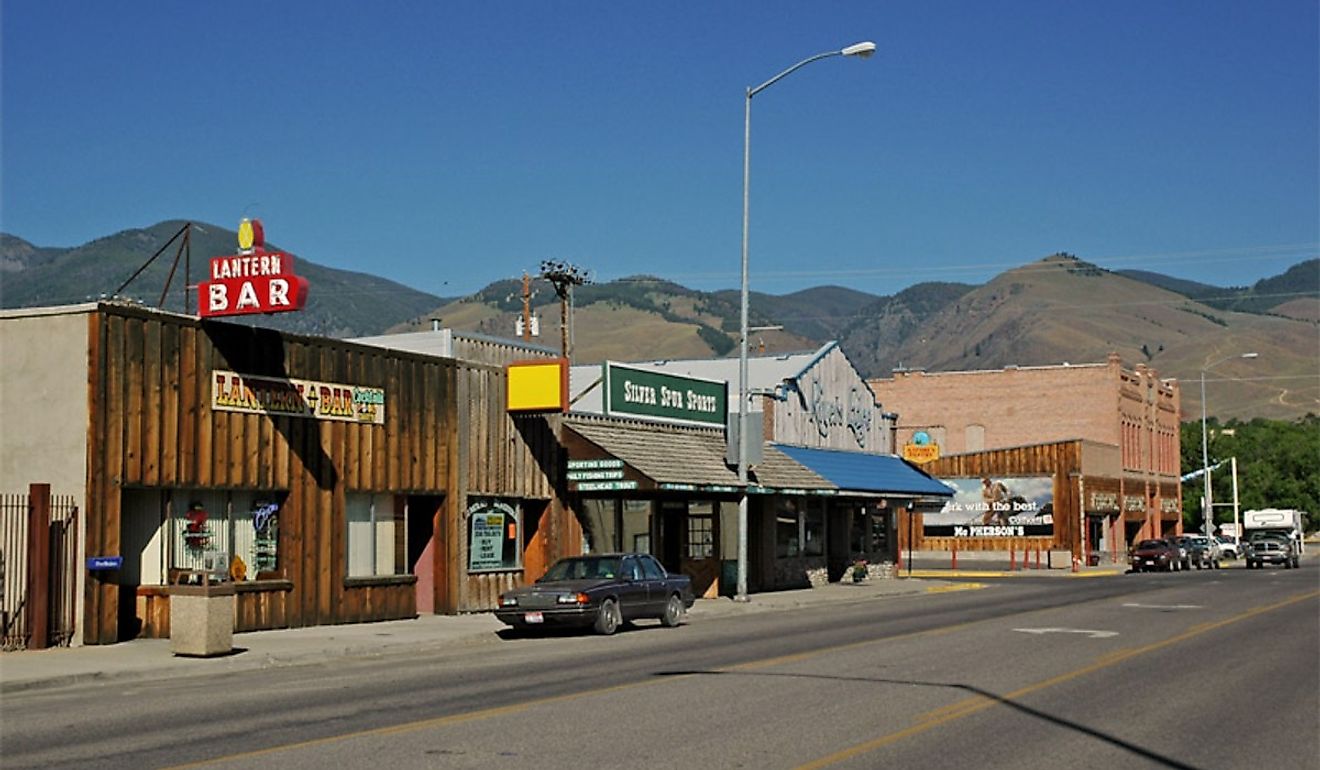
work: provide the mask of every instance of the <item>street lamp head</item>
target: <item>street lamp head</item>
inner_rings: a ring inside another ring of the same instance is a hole
[[[875,53],[876,47],[875,42],[865,41],[848,46],[842,49],[841,54],[845,56],[856,56],[860,58],[868,58]]]

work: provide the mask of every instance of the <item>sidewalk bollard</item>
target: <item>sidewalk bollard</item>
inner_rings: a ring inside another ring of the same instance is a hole
[[[1041,568],[1040,549],[1041,548],[1037,547],[1035,553],[1035,569],[1038,570]]]
[[[1016,571],[1016,552],[1015,547],[1010,547],[1010,560],[1009,571]]]
[[[955,571],[957,570],[957,545],[956,540],[952,548],[952,554],[951,569]]]

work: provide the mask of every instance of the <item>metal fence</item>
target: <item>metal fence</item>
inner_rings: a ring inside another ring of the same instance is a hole
[[[29,563],[30,559],[29,520],[30,497],[26,494],[0,494],[0,645],[5,651],[29,647],[32,633],[29,623]],[[48,640],[51,645],[67,646],[72,641],[76,612],[77,524],[78,508],[72,495],[52,495],[50,499],[49,578],[46,594],[48,605]]]

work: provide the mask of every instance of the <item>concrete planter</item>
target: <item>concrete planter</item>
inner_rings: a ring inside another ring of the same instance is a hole
[[[233,647],[233,634],[235,611],[235,589],[233,583],[215,583],[208,582],[198,585],[171,585],[170,590],[170,631],[171,651],[175,656],[207,657],[231,654]]]

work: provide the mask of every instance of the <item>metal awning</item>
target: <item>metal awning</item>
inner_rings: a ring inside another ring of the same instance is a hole
[[[774,444],[774,449],[810,469],[833,484],[843,493],[952,497],[953,491],[950,487],[897,456]]]

